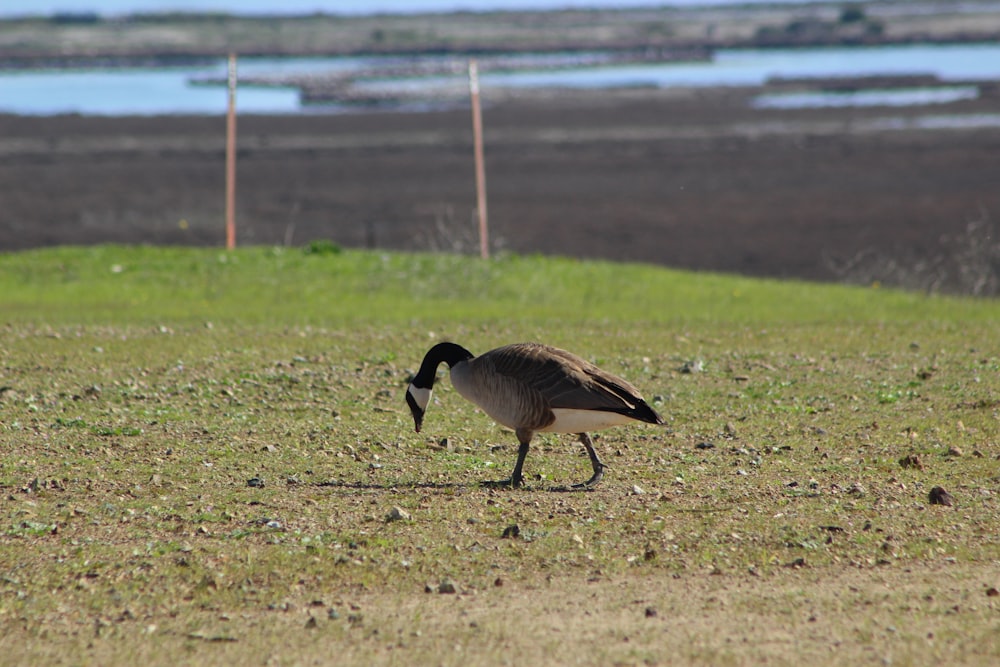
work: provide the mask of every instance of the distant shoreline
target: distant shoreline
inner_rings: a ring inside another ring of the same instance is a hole
[[[183,13],[139,15],[110,19],[87,13],[63,13],[48,17],[0,19],[0,68],[11,70],[27,69],[169,67],[213,62],[233,51],[245,57],[277,57],[479,55],[486,56],[516,53],[599,52],[613,57],[643,51],[686,54],[685,58],[707,57],[717,49],[900,45],[919,43],[971,43],[1000,41],[1000,3],[970,2],[958,7],[939,2],[916,0],[908,3],[888,2],[674,8],[644,8],[597,10],[511,11],[485,13],[458,12],[442,14],[330,15],[263,17]]]

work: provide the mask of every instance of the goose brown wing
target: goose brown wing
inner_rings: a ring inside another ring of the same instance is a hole
[[[603,371],[592,364],[569,352],[540,344],[514,344],[497,349],[485,354],[497,374],[511,378],[529,386],[543,397],[551,409],[564,408],[611,411],[631,416],[637,407],[645,405],[636,388],[626,381]]]

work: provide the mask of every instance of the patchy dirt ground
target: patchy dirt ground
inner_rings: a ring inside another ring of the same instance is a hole
[[[920,130],[919,117],[950,118],[995,112],[994,96],[920,109],[754,110],[744,89],[708,91],[637,90],[519,95],[491,92],[485,112],[490,224],[494,246],[521,253],[535,252],[649,262],[684,268],[823,280],[843,279],[842,262],[864,255],[886,265],[953,258],[952,264],[967,264],[976,243],[961,245],[971,221],[987,221],[1000,210],[997,182],[1000,127]],[[242,117],[239,124],[238,242],[258,244],[302,243],[321,238],[356,247],[472,249],[475,200],[469,111],[458,109],[433,112]],[[0,121],[0,250],[95,242],[213,244],[224,240],[224,119],[207,117],[95,118],[71,116],[43,118],[1,116]]]
[[[228,615],[208,606],[188,625],[167,617],[152,625],[147,618],[114,618],[66,637],[74,622],[48,623],[48,633],[41,636],[14,623],[0,643],[15,661],[49,660],[58,665],[68,644],[87,662],[127,665],[138,659],[150,665],[169,664],[164,655],[182,655],[193,661],[238,662],[252,656],[261,664],[324,664],[335,654],[342,665],[434,664],[447,665],[571,664],[660,665],[796,665],[808,660],[825,665],[993,665],[996,656],[994,638],[983,630],[997,614],[994,599],[986,596],[981,580],[989,577],[987,565],[942,567],[920,565],[903,571],[791,570],[773,577],[695,575],[676,578],[648,576],[610,577],[555,577],[530,585],[503,584],[484,591],[459,591],[456,595],[397,593],[297,594],[285,609]]]

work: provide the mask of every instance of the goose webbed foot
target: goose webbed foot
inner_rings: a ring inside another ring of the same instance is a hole
[[[493,489],[507,489],[523,487],[523,478],[518,479],[513,478],[493,481],[489,480],[481,483],[483,487]]]
[[[586,491],[591,491],[595,490],[598,484],[602,480],[604,470],[607,466],[605,464],[598,462],[599,468],[595,468],[595,471],[592,477],[586,481],[568,486],[563,486],[553,487],[549,490],[559,492]]]
[[[569,488],[577,490],[587,490],[595,488],[600,481],[602,480],[604,472],[607,466],[598,460],[594,467],[594,473],[591,478],[584,482],[573,485]]]

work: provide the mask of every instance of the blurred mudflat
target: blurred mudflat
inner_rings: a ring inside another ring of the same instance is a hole
[[[806,109],[752,108],[751,99],[759,90],[735,89],[706,90],[542,91],[487,95],[484,115],[491,231],[494,247],[520,252],[641,261],[677,267],[769,276],[892,282],[891,272],[934,261],[960,283],[956,265],[972,265],[981,231],[1000,208],[1000,192],[995,185],[1000,129],[991,121],[995,99],[989,88],[981,97],[928,106]],[[241,244],[300,244],[325,238],[345,246],[396,249],[474,249],[474,188],[469,111],[455,109],[417,113],[365,112],[338,115],[246,116],[239,120],[238,239]],[[0,184],[4,193],[0,248],[8,250],[48,245],[107,242],[212,245],[223,243],[224,118],[206,117],[101,118],[0,116]]]

